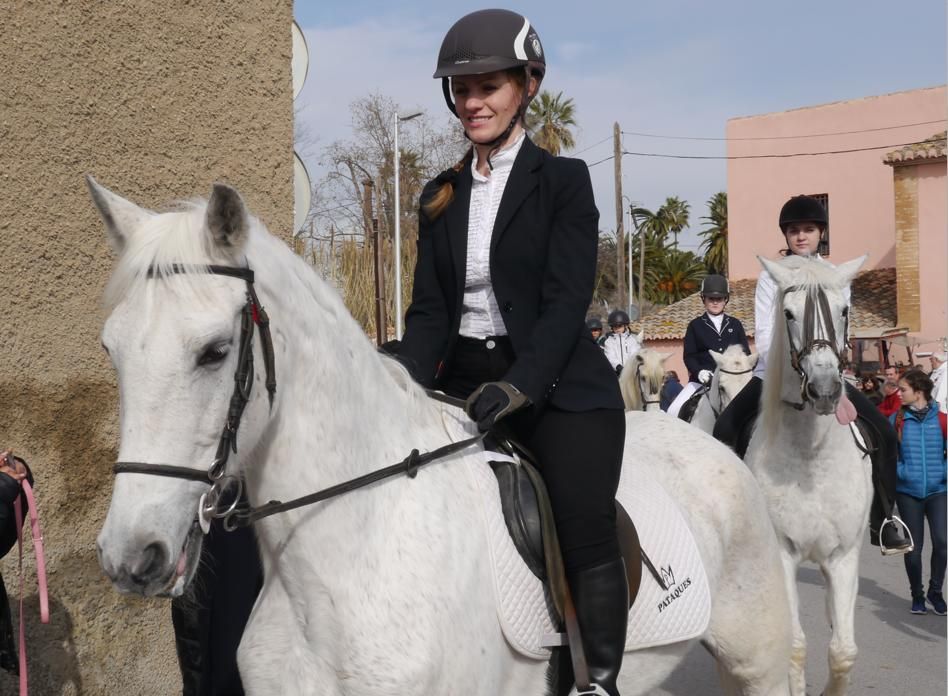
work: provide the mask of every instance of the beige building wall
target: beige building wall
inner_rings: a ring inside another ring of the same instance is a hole
[[[114,375],[98,343],[104,314],[98,301],[113,263],[100,222],[87,195],[82,175],[92,173],[105,185],[145,206],[157,207],[177,198],[206,195],[215,180],[233,183],[272,231],[288,237],[292,222],[293,105],[290,73],[292,0],[135,1],[53,3],[21,0],[0,3],[2,86],[0,93],[0,240],[4,256],[0,285],[5,320],[0,338],[0,447],[12,447],[29,461],[35,472],[48,558],[52,623],[40,626],[32,563],[26,575],[31,694],[172,694],[181,693],[167,602],[119,596],[104,578],[96,560],[95,539],[105,515],[112,487],[111,465],[116,455],[117,409]],[[2,570],[11,594],[16,592],[15,550],[3,561]],[[0,693],[15,693],[15,679],[0,671]]]

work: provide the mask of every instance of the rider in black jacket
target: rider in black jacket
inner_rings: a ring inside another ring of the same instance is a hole
[[[593,295],[598,241],[598,216],[588,170],[583,161],[555,157],[533,144],[524,131],[523,118],[545,72],[545,57],[537,34],[525,17],[505,10],[485,10],[466,15],[450,29],[441,47],[435,78],[441,78],[449,107],[458,116],[472,146],[460,163],[427,185],[422,195],[413,295],[398,356],[421,384],[468,400],[468,413],[485,432],[501,419],[537,455],[551,501],[592,678],[607,694],[617,694],[615,683],[625,646],[628,590],[617,538],[614,501],[623,453],[625,421],[622,399],[613,370],[585,326],[585,314]]]

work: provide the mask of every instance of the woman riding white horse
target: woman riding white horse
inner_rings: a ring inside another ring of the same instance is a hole
[[[335,291],[255,219],[232,188],[216,185],[209,201],[160,215],[140,208],[89,181],[118,258],[106,299],[112,310],[101,335],[117,373],[120,399],[119,460],[111,504],[97,544],[101,566],[118,590],[149,596],[181,596],[197,571],[206,517],[225,513],[211,500],[221,481],[243,476],[250,505],[289,500],[362,476],[388,463],[405,461],[398,470],[412,472],[412,450],[431,452],[465,433],[442,418],[444,406],[428,399],[402,368],[376,352]],[[476,445],[420,469],[417,475],[381,481],[324,502],[268,516],[254,523],[265,567],[265,582],[237,655],[244,687],[250,694],[378,696],[395,693],[462,694],[473,696],[540,694],[547,688],[547,662],[523,657],[506,642],[500,629],[480,493],[470,471],[487,465]],[[708,577],[712,606],[709,626],[697,639],[626,653],[618,685],[623,695],[652,693],[700,641],[717,660],[725,692],[753,696],[786,695],[791,621],[774,536],[760,492],[746,468],[724,447],[696,429],[662,415],[628,413],[624,476],[652,476],[678,504],[693,534]],[[254,337],[255,326],[263,334],[261,306],[268,310],[272,343]],[[264,386],[276,376],[272,398]]]
[[[901,554],[911,550],[910,542],[903,532],[904,524],[892,514],[892,503],[895,499],[897,444],[893,428],[874,406],[852,385],[847,382],[843,402],[850,403],[864,422],[868,423],[875,435],[876,447],[872,454],[874,494],[869,523],[871,544],[881,547],[883,554]],[[757,415],[762,391],[762,381],[769,361],[768,354],[775,328],[774,307],[778,304],[777,285],[769,272],[764,269],[758,280],[755,299],[755,346],[760,356],[752,380],[724,411],[715,424],[713,436],[732,447],[742,458],[746,452],[753,422]],[[794,196],[781,207],[778,223],[787,245],[785,255],[818,258],[819,245],[828,227],[827,212],[820,201],[810,196]],[[850,291],[847,285],[844,290],[847,307],[850,301]]]

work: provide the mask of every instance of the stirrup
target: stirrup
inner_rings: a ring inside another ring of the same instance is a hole
[[[589,688],[580,692],[576,686],[570,691],[569,696],[611,696],[600,685],[593,683]]]
[[[887,556],[911,553],[914,549],[914,540],[908,527],[901,518],[893,514],[890,518],[885,518],[880,526],[879,533],[879,544],[882,555]],[[883,532],[888,524],[893,524],[898,528],[900,526],[904,533],[904,537],[908,540],[908,547],[889,548],[885,546],[883,539]]]

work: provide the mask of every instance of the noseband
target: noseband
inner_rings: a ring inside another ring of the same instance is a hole
[[[207,471],[164,464],[118,461],[113,467],[114,474],[127,473],[148,474],[209,483],[213,486],[205,495],[200,507],[202,527],[211,518],[223,517],[234,509],[241,496],[242,486],[240,477],[224,474],[227,461],[231,452],[237,453],[236,441],[238,429],[243,411],[250,398],[254,377],[253,352],[254,326],[259,327],[266,374],[266,386],[271,409],[276,390],[275,363],[268,316],[258,299],[254,289],[254,273],[250,268],[212,265],[206,266],[175,264],[167,271],[174,274],[199,273],[226,276],[244,280],[246,285],[246,302],[241,313],[241,330],[234,387],[225,422],[219,440],[215,458]],[[238,487],[229,510],[217,511],[218,504],[224,492],[233,483]],[[147,273],[147,278],[156,278],[160,273],[152,266]]]
[[[807,391],[808,376],[802,366],[802,361],[817,348],[828,348],[836,358],[838,370],[842,374],[842,359],[829,302],[823,287],[808,289],[802,286],[790,286],[783,291],[784,300],[788,293],[807,289],[807,295],[804,309],[803,330],[803,345],[798,349],[794,345],[790,325],[791,318],[785,314],[788,342],[790,351],[791,365],[801,378],[801,402],[791,404],[800,411],[809,399]],[[844,339],[848,334],[849,315],[845,313]]]

